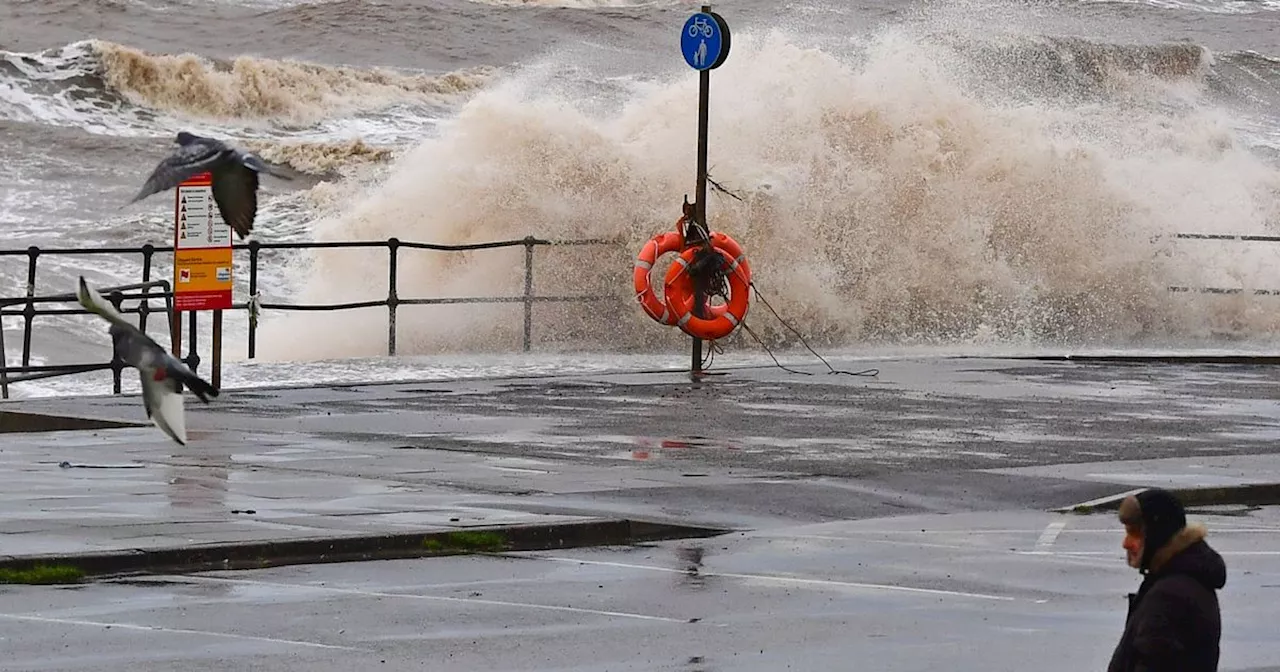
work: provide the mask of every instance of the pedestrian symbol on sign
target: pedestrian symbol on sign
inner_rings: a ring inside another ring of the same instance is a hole
[[[694,14],[687,20],[681,35],[681,49],[687,63],[696,70],[703,71],[717,68],[724,62],[729,52],[730,44],[730,35],[727,23],[715,12],[700,12]]]

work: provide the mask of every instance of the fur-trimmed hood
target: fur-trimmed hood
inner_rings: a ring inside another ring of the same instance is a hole
[[[1215,590],[1220,589],[1226,584],[1226,567],[1221,555],[1204,543],[1207,533],[1206,528],[1200,523],[1191,523],[1182,529],[1152,555],[1149,571],[1153,575],[1182,574],[1190,576],[1208,588]]]

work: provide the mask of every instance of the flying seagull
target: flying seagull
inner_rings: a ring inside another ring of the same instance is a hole
[[[99,315],[109,322],[114,352],[123,362],[139,371],[145,410],[149,419],[179,444],[186,445],[187,441],[185,426],[182,390],[184,385],[205,403],[209,403],[209,398],[218,396],[218,390],[200,378],[182,362],[174,357],[146,334],[130,323],[94,289],[90,288],[81,275],[77,294],[78,302],[88,310]]]
[[[257,191],[259,183],[259,173],[266,173],[291,181],[293,176],[269,165],[256,155],[236,148],[216,139],[198,136],[181,130],[176,136],[177,148],[157,165],[140,190],[129,202],[131,204],[156,193],[177,187],[181,182],[200,173],[209,172],[212,177],[212,193],[221,215],[242,240],[252,231],[257,210]]]

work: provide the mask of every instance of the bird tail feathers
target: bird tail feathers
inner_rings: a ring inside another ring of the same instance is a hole
[[[203,403],[209,403],[210,397],[217,397],[219,394],[219,390],[209,383],[194,374],[186,372],[178,372],[176,376],[179,381],[186,387],[192,391]]]

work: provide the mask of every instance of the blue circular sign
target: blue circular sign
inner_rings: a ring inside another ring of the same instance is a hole
[[[681,35],[681,48],[686,62],[693,68],[700,71],[713,69],[720,66],[728,55],[730,44],[730,36],[728,26],[720,16],[713,12],[700,12],[691,15],[684,25]]]

